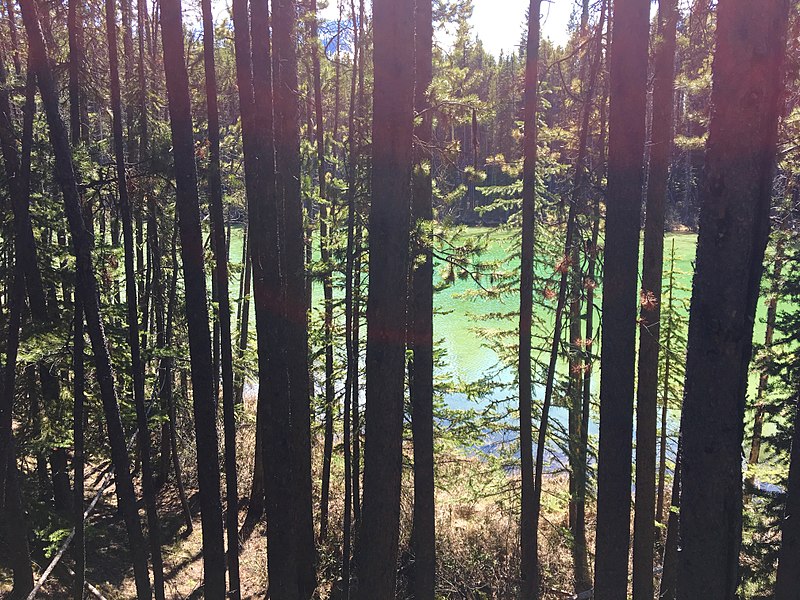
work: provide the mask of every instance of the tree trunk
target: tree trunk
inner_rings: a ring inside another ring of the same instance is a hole
[[[67,22],[69,51],[69,82],[68,86],[70,115],[70,141],[74,147],[82,140],[82,132],[84,128],[81,122],[81,71],[83,67],[83,59],[82,28],[83,30],[81,3],[77,0],[68,0],[68,18]]]
[[[296,40],[297,6],[295,0],[272,0],[273,68],[273,86],[275,117],[276,187],[279,216],[282,321],[280,325],[288,380],[289,413],[277,412],[278,421],[271,420],[271,427],[279,423],[281,418],[287,418],[290,430],[291,461],[286,465],[295,494],[294,498],[267,482],[268,507],[270,494],[278,493],[280,502],[286,504],[287,511],[282,511],[281,518],[285,519],[287,514],[293,514],[296,551],[294,568],[300,598],[310,598],[316,587],[316,552],[314,536],[311,471],[310,412],[310,390],[308,360],[308,301],[304,258],[305,248],[300,179],[299,102]]]
[[[73,426],[74,451],[73,460],[74,484],[73,513],[75,536],[73,543],[72,554],[74,563],[73,567],[75,574],[73,584],[73,600],[83,600],[84,595],[86,559],[85,553],[84,498],[85,436],[85,425],[87,420],[85,412],[85,378],[84,355],[85,350],[83,308],[80,298],[76,293],[75,301],[73,347],[74,393]]]
[[[159,367],[160,405],[167,414],[167,427],[166,431],[168,448],[167,457],[172,456],[172,464],[175,475],[175,481],[186,526],[187,535],[193,531],[192,515],[188,503],[183,482],[183,477],[177,445],[177,424],[175,400],[173,391],[174,369],[173,357],[168,355],[161,360]],[[172,272],[167,310],[165,330],[160,347],[169,348],[172,342],[173,325],[177,299],[178,262],[177,257],[177,230],[174,230],[172,238],[171,250]],[[182,386],[184,397],[186,396],[186,386]]]
[[[344,502],[342,556],[342,583],[344,600],[350,600],[352,567],[351,556],[353,546],[355,495],[357,488],[357,478],[358,466],[355,460],[355,445],[358,438],[358,432],[351,418],[351,413],[355,414],[358,398],[354,383],[357,378],[357,357],[354,361],[353,316],[353,282],[355,230],[355,184],[356,180],[355,133],[355,121],[357,74],[356,70],[359,58],[364,51],[360,44],[361,40],[360,27],[356,26],[357,20],[354,0],[350,0],[351,21],[354,25],[353,30],[353,67],[351,75],[351,89],[348,116],[348,148],[347,229],[345,268],[345,335],[346,367],[343,417],[345,496]],[[337,25],[336,59],[334,122],[333,131],[336,136],[338,128],[338,117],[340,102],[340,75],[341,41],[343,1],[339,5],[339,19]]]
[[[366,366],[367,372],[367,401],[363,515],[359,535],[358,574],[358,599],[394,598],[399,527],[402,466],[402,434],[404,407],[405,340],[409,253],[409,212],[411,192],[414,91],[414,2],[410,0],[375,0],[373,7],[374,58],[372,204],[370,215],[370,237],[382,241],[370,249],[370,282],[367,308],[368,334]]]
[[[764,347],[766,354],[771,351],[774,338],[774,333],[777,314],[778,295],[780,291],[782,271],[785,258],[782,240],[779,241],[776,247],[772,279],[772,287],[768,301]],[[755,411],[753,425],[753,432],[748,460],[748,464],[753,466],[758,463],[761,450],[762,433],[765,414],[764,396],[769,382],[769,374],[767,369],[763,369],[760,375],[757,391]],[[753,473],[748,479],[748,485],[752,487],[755,481]]]
[[[652,600],[654,593],[653,573],[655,545],[656,481],[656,433],[657,425],[660,312],[662,292],[663,253],[666,201],[672,142],[673,112],[673,92],[675,72],[676,29],[678,17],[677,0],[660,0],[658,22],[658,44],[655,51],[651,140],[649,146],[650,152],[640,305],[638,381],[636,419],[636,484],[633,545],[633,600]]]
[[[745,0],[727,0],[718,6],[716,49],[713,68],[712,109],[700,201],[701,215],[690,316],[682,426],[682,534],[677,597],[682,600],[696,598],[699,589],[708,599],[734,599],[739,581],[739,558],[742,524],[742,450],[747,376],[752,347],[752,334],[768,235],[773,172],[781,98],[785,37],[790,3],[786,0],[761,1],[757,11]]]
[[[656,522],[664,524],[665,485],[666,471],[666,456],[668,437],[667,427],[672,363],[671,359],[672,355],[673,332],[672,328],[668,328],[663,344],[665,359],[662,382],[662,398],[659,447],[659,467],[656,506]],[[667,299],[667,314],[671,314],[674,299],[675,275],[675,242],[673,237],[670,255],[670,266]]]
[[[21,63],[19,53],[19,39],[15,15],[15,10],[13,0],[6,0],[5,6],[9,25],[9,36],[11,41],[12,53],[12,61],[16,75],[21,74]]]
[[[328,528],[331,460],[333,450],[335,386],[333,371],[334,367],[333,324],[333,291],[330,246],[332,241],[329,232],[329,220],[328,204],[331,208],[330,217],[334,214],[333,197],[329,200],[327,196],[324,123],[320,59],[319,55],[321,42],[318,30],[318,16],[316,0],[311,0],[311,24],[313,85],[314,89],[315,135],[319,188],[320,255],[324,266],[323,283],[324,309],[325,403],[324,444],[320,507],[320,540],[327,540]],[[345,443],[346,452],[350,452],[347,448],[348,439]]]
[[[156,505],[156,492],[152,471],[149,420],[145,400],[145,377],[140,345],[136,273],[134,262],[134,245],[132,216],[126,175],[117,40],[116,9],[114,0],[106,0],[106,29],[108,45],[110,72],[111,104],[113,120],[113,139],[120,213],[123,229],[128,340],[131,354],[131,366],[137,426],[137,442],[142,469],[142,483],[148,527],[148,533],[153,570],[153,581],[156,600],[161,600],[165,598],[160,526]]]
[[[0,462],[0,512],[3,516],[5,540],[8,546],[9,562],[13,572],[13,586],[11,597],[24,598],[33,587],[33,575],[28,542],[28,534],[25,513],[23,508],[18,478],[13,425],[13,408],[15,393],[17,352],[18,354],[22,312],[24,308],[24,281],[19,265],[14,265],[13,270],[9,307],[8,331],[5,350],[6,360],[0,380]]]
[[[681,451],[679,442],[676,459],[671,500],[671,505],[667,523],[667,530],[662,563],[662,575],[659,593],[659,600],[675,600],[677,592],[678,569],[680,536],[680,498],[681,490],[680,473]]]
[[[47,119],[51,143],[55,157],[55,174],[64,199],[65,210],[71,233],[77,267],[77,293],[81,296],[94,357],[97,377],[104,410],[115,474],[117,494],[128,534],[133,563],[138,597],[147,598],[151,595],[147,563],[147,553],[136,504],[135,494],[130,474],[126,443],[122,427],[111,362],[100,311],[98,291],[92,261],[92,238],[87,229],[83,218],[76,176],[72,163],[68,136],[59,112],[59,99],[33,0],[21,0],[20,5],[29,43],[30,63],[36,75]]]
[[[200,220],[188,75],[185,60],[183,30],[180,0],[162,0],[161,5],[161,28],[177,189],[176,194],[186,297],[186,315],[189,335],[197,457],[197,464],[203,536],[204,592],[206,598],[220,599],[225,596],[225,562],[216,422],[216,400],[213,387],[213,376],[202,237]]]
[[[533,301],[536,174],[537,147],[538,67],[540,32],[540,0],[531,0],[529,5],[525,79],[523,165],[522,228],[522,254],[521,259],[518,375],[519,381],[519,421],[522,489],[521,494],[520,538],[520,600],[532,600],[539,597],[537,568],[537,536],[534,514],[535,495],[532,422],[532,373],[531,360]]]
[[[203,26],[203,51],[206,80],[206,95],[208,118],[208,131],[210,147],[209,162],[210,211],[212,228],[214,261],[214,277],[217,295],[217,320],[219,325],[225,448],[226,498],[226,525],[228,548],[227,556],[230,598],[238,600],[241,595],[239,569],[238,504],[238,484],[236,450],[236,427],[233,380],[233,366],[229,282],[220,161],[220,140],[216,69],[214,58],[214,29],[211,0],[202,0]]]
[[[429,148],[432,141],[433,127],[429,90],[433,75],[432,57],[433,39],[432,0],[417,0],[415,16],[416,35],[415,44],[415,113],[423,118],[415,130],[415,161],[412,179],[412,222],[416,235],[416,259],[412,261],[411,278],[412,289],[409,299],[409,346],[412,353],[410,389],[414,466],[414,505],[412,535],[412,548],[414,556],[414,567],[412,576],[413,596],[416,600],[434,600],[436,579],[433,398],[434,394],[433,315],[433,263],[432,154]]]
[[[603,286],[603,327],[601,357],[600,443],[599,441],[595,594],[596,600],[616,600],[627,596],[630,533],[632,435],[636,326],[637,316],[636,303],[642,183],[642,158],[644,150],[650,2],[646,0],[617,0],[614,5],[614,20],[610,59],[610,96],[608,178]]]
[[[796,393],[796,405],[792,439],[790,463],[785,504],[781,528],[781,543],[777,571],[775,591],[775,600],[797,600],[800,589],[800,517],[800,451],[800,393]]]

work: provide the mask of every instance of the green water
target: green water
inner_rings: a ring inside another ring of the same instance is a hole
[[[480,288],[473,278],[456,278],[449,286],[438,291],[435,296],[434,337],[446,353],[443,368],[451,378],[467,382],[476,380],[492,370],[498,364],[498,356],[490,346],[500,338],[496,332],[513,332],[517,325],[517,316],[505,319],[493,318],[486,319],[487,315],[512,313],[518,309],[518,293],[511,291],[505,295],[490,297],[474,294]],[[665,263],[668,259],[674,242],[676,260],[677,280],[676,300],[689,299],[697,235],[680,233],[667,235],[665,241]],[[504,261],[503,269],[509,271],[518,267],[518,258],[514,258],[514,232],[476,228],[467,228],[464,235],[488,235],[489,242],[478,260],[483,262]],[[545,339],[552,329],[552,314],[556,299],[547,300],[540,292],[534,296],[535,310],[543,320],[535,334]],[[233,229],[230,253],[232,264],[239,266],[242,253],[242,228]],[[765,304],[759,303],[754,336],[754,342],[762,342],[764,335]],[[315,284],[313,288],[312,310],[318,314],[321,309],[322,294],[321,285]],[[436,283],[441,284],[445,267],[440,261],[435,268],[434,275]],[[449,401],[456,407],[462,406],[465,400],[459,395],[451,395]],[[231,295],[238,295],[238,276],[234,275],[231,284]],[[498,377],[506,383],[513,374],[507,371]],[[485,286],[491,285],[485,276],[480,282]],[[551,267],[549,273],[536,275],[548,277],[554,275]],[[599,305],[600,290],[595,294]],[[596,384],[600,377],[594,377]],[[318,249],[315,243],[315,256]]]

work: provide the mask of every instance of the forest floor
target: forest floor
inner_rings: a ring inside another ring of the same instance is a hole
[[[87,524],[86,533],[86,580],[95,590],[87,590],[87,598],[103,598],[118,600],[137,598],[130,558],[126,543],[127,537],[122,519],[118,514],[113,484],[100,499]],[[202,598],[203,567],[202,556],[202,535],[197,490],[187,490],[192,517],[193,530],[188,534],[178,496],[173,485],[165,485],[158,497],[158,510],[161,521],[163,539],[167,541],[162,545],[166,597],[175,600]],[[266,587],[266,545],[262,522],[244,543],[241,550],[240,569],[244,600],[262,598]],[[37,598],[57,600],[71,597],[73,557],[69,549],[37,595]],[[50,562],[42,549],[32,549],[35,580]],[[0,599],[10,591],[10,574],[0,570]],[[92,482],[87,481],[87,502],[93,497],[97,488],[88,488]],[[242,509],[240,525],[247,512]]]
[[[450,450],[440,461],[437,494],[437,538],[440,587],[447,598],[514,598],[518,565],[518,479],[515,475],[492,470],[481,459]],[[166,597],[172,600],[202,599],[203,595],[202,536],[197,492],[191,469],[194,457],[188,431],[185,439],[178,439],[187,480],[187,492],[194,530],[188,533],[175,485],[171,480],[161,488],[158,498],[158,512],[161,520]],[[86,598],[134,599],[136,595],[124,524],[117,510],[114,485],[108,486],[86,524],[86,581],[94,588],[87,591]],[[557,598],[571,587],[571,552],[568,542],[568,481],[564,473],[545,478],[542,552],[548,597]],[[243,600],[263,598],[267,588],[265,527],[263,520],[243,543],[239,557]],[[249,399],[237,432],[239,461],[240,529],[246,515],[246,497],[250,487],[255,432],[254,399]],[[36,580],[62,545],[70,527],[68,519],[50,512],[44,520],[39,513],[33,521],[50,523],[48,530],[35,532],[34,538],[45,541],[31,548]],[[335,526],[331,538],[319,551],[319,597],[327,599],[340,570],[340,527]],[[410,475],[403,484],[398,598],[404,597],[405,575],[411,560],[406,550],[410,536],[413,487]],[[69,550],[38,593],[37,598],[57,600],[71,597],[73,557]],[[340,456],[333,458],[330,523],[341,523],[343,467]],[[87,505],[100,488],[108,462],[86,466],[86,499]],[[10,573],[0,568],[0,598],[5,598],[12,587]],[[319,482],[321,448],[315,447],[315,481]],[[52,502],[31,501],[31,511],[45,511]]]

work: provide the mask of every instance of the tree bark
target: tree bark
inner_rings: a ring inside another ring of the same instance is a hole
[[[417,0],[415,16],[416,37],[415,42],[415,113],[422,119],[415,129],[415,161],[412,179],[412,222],[416,235],[416,259],[412,261],[411,280],[412,289],[409,300],[409,343],[412,354],[410,385],[413,449],[414,453],[414,505],[412,535],[412,548],[414,556],[413,583],[413,597],[417,600],[434,600],[436,583],[436,565],[433,403],[434,399],[433,278],[433,263],[432,152],[433,120],[429,91],[433,77],[433,28],[431,0]]]
[[[220,136],[216,70],[214,52],[214,29],[211,0],[202,0],[203,29],[203,52],[206,82],[209,146],[209,174],[210,208],[214,261],[213,277],[216,284],[220,350],[225,443],[226,517],[228,571],[230,598],[237,600],[241,597],[239,565],[238,506],[238,483],[236,449],[236,425],[233,380],[233,365],[228,264],[220,160]]]
[[[540,34],[540,10],[541,0],[531,0],[529,7],[525,78],[523,164],[522,228],[522,254],[521,259],[518,375],[519,381],[519,421],[522,489],[521,494],[520,538],[520,600],[528,600],[538,598],[537,532],[534,517],[535,494],[532,421],[532,371],[531,362],[534,264],[536,172],[537,150],[538,66]]]
[[[734,599],[739,581],[739,555],[742,526],[742,449],[748,366],[751,358],[753,326],[763,267],[762,263],[770,226],[769,218],[782,84],[782,68],[790,3],[786,0],[768,0],[760,3],[757,11],[745,0],[729,0],[719,3],[717,21],[717,43],[713,68],[712,108],[700,201],[700,226],[690,316],[682,426],[682,533],[677,598],[687,600],[701,593],[708,599]]]
[[[216,400],[214,392],[203,248],[200,220],[188,75],[185,60],[183,30],[180,0],[162,0],[161,5],[161,29],[177,190],[176,195],[186,298],[186,315],[188,327],[197,451],[197,462],[203,536],[204,592],[206,598],[220,599],[225,596],[225,563],[216,422]]]
[[[314,537],[311,470],[309,352],[308,343],[308,300],[305,269],[305,240],[300,182],[300,155],[297,41],[297,5],[295,0],[272,0],[273,70],[273,85],[275,120],[276,199],[278,203],[281,281],[281,319],[280,330],[288,379],[289,413],[274,412],[279,418],[286,418],[290,429],[291,460],[286,466],[296,496],[292,498],[268,482],[267,497],[277,492],[281,495],[280,502],[287,504],[281,518],[288,514],[293,515],[296,550],[295,565],[299,598],[310,598],[316,587],[316,551]],[[272,420],[271,427],[280,422]]]
[[[600,440],[599,444],[595,592],[596,600],[615,600],[626,597],[628,584],[628,551],[630,543],[631,468],[636,324],[636,303],[642,182],[642,160],[644,149],[650,2],[646,0],[618,0],[614,5],[614,22],[610,55],[610,96],[608,178],[605,244],[605,267],[603,279],[603,326],[601,360]]]
[[[367,306],[367,401],[363,512],[359,535],[358,572],[358,599],[393,598],[395,589],[402,468],[402,432],[404,408],[405,337],[409,252],[409,228],[411,191],[414,84],[414,2],[410,0],[375,0],[373,7],[374,57],[372,207],[370,214],[370,237],[382,241],[370,249],[370,282]]]
[[[678,9],[676,0],[660,0],[658,20],[657,46],[655,51],[651,140],[649,146],[650,153],[640,303],[638,380],[636,418],[636,453],[633,552],[633,600],[652,600],[654,593],[653,570],[655,554],[656,470],[656,432],[657,428],[660,334],[660,311],[662,288],[665,211],[672,143],[676,37]]]

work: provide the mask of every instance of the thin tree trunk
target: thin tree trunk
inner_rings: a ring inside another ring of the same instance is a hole
[[[360,220],[362,213],[360,206],[362,202],[356,201],[355,208],[356,224],[354,243],[353,316],[352,349],[355,368],[353,380],[353,406],[353,505],[354,539],[356,539],[361,516],[362,497],[361,470],[362,462],[361,441],[362,429],[360,411],[360,375],[359,362],[361,353],[360,346],[360,330],[363,300],[361,291],[363,248],[362,243],[364,227]],[[365,58],[367,45],[365,0],[359,0],[359,16],[358,20],[359,38],[362,43],[358,58],[358,80],[357,84],[358,100],[357,116],[362,117],[367,113],[367,102],[365,80]],[[361,132],[356,129],[359,148],[358,157],[365,143]],[[356,169],[353,177],[357,177]],[[368,181],[364,184],[369,185]]]
[[[595,594],[596,600],[617,600],[627,596],[630,531],[632,436],[636,329],[636,300],[642,183],[642,159],[644,150],[650,2],[646,0],[617,0],[614,5],[614,17],[610,61],[609,155],[603,290],[603,326],[601,358],[600,444],[599,442]]]
[[[82,214],[76,176],[72,163],[68,136],[59,112],[59,100],[33,0],[20,0],[22,15],[28,37],[31,66],[36,75],[48,123],[50,138],[55,157],[55,174],[64,199],[65,211],[70,228],[77,266],[77,293],[81,296],[93,352],[115,472],[117,494],[128,534],[132,555],[138,597],[149,598],[151,594],[147,563],[147,552],[137,509],[134,490],[130,474],[126,443],[122,427],[114,381],[114,376],[99,306],[99,299],[92,261],[92,238],[86,227]]]
[[[238,484],[236,450],[236,426],[233,381],[233,365],[229,284],[222,187],[220,167],[220,140],[216,69],[214,58],[214,29],[211,0],[202,0],[203,24],[203,51],[206,81],[206,95],[208,118],[208,131],[210,147],[209,162],[210,213],[212,226],[214,262],[214,278],[217,295],[217,321],[219,325],[224,425],[226,488],[226,524],[228,547],[228,570],[230,598],[237,600],[241,597],[239,569],[238,506]]]
[[[353,271],[354,215],[355,178],[354,137],[355,93],[357,81],[356,68],[358,58],[363,50],[360,46],[360,37],[354,1],[350,0],[351,20],[353,24],[353,66],[351,84],[351,103],[349,108],[348,153],[348,183],[347,200],[348,212],[345,266],[345,333],[346,367],[343,414],[343,428],[345,493],[343,514],[342,567],[341,571],[343,594],[345,600],[350,600],[352,567],[351,556],[353,545],[353,528],[354,483],[353,472],[357,468],[353,460],[353,443],[357,434],[352,425],[351,416],[352,408],[358,399],[353,393],[354,366],[353,355]],[[334,138],[338,133],[340,98],[340,72],[342,19],[344,0],[339,0],[339,17],[337,25],[334,117],[333,132]]]
[[[18,477],[13,426],[13,408],[15,393],[17,353],[18,353],[22,312],[24,308],[24,280],[20,267],[14,264],[13,271],[9,307],[8,331],[5,350],[6,358],[0,383],[0,462],[0,501],[3,517],[6,541],[8,546],[9,560],[13,573],[13,586],[11,597],[25,597],[33,587],[33,575],[28,542],[28,534],[25,514],[23,509]]]
[[[778,296],[781,284],[782,271],[785,258],[782,239],[776,246],[772,279],[772,287],[768,301],[764,347],[765,352],[769,353],[772,349],[777,312]],[[769,373],[765,368],[760,375],[757,391],[755,411],[753,425],[753,432],[748,460],[749,465],[753,466],[758,463],[761,450],[762,433],[765,414],[764,398],[769,381]],[[755,480],[754,473],[748,477],[748,486],[753,487]]]
[[[316,0],[311,0],[311,20],[312,58],[315,118],[316,122],[315,132],[320,202],[319,212],[320,232],[320,252],[325,271],[323,277],[324,318],[325,378],[325,411],[323,465],[320,506],[320,540],[327,540],[329,512],[330,477],[333,447],[335,387],[333,371],[334,367],[333,326],[333,294],[328,205],[331,206],[330,218],[334,211],[333,197],[329,200],[327,196],[324,121],[319,52],[321,44],[318,31],[318,17]]]
[[[662,384],[662,398],[660,432],[659,469],[656,508],[656,521],[664,524],[664,504],[666,469],[666,454],[668,438],[667,428],[670,386],[672,374],[672,352],[673,334],[672,327],[668,327],[663,345],[665,360]],[[670,255],[670,267],[668,285],[667,308],[667,314],[671,314],[674,299],[675,273],[675,242],[673,237]]]
[[[106,29],[108,45],[110,72],[111,104],[113,120],[113,135],[120,217],[123,226],[126,300],[128,334],[131,356],[131,364],[137,425],[137,442],[142,469],[142,483],[148,527],[148,534],[153,570],[153,581],[156,600],[161,600],[165,598],[160,526],[156,505],[156,492],[152,471],[149,421],[145,400],[144,368],[141,357],[136,276],[134,261],[133,226],[126,174],[117,42],[116,8],[114,0],[106,0]]]
[[[434,600],[436,577],[433,396],[434,392],[433,370],[434,366],[433,343],[433,263],[432,154],[429,147],[432,143],[433,125],[429,95],[433,74],[432,58],[433,42],[432,0],[417,0],[415,15],[416,38],[415,43],[415,113],[422,116],[422,121],[415,129],[415,161],[412,179],[412,220],[416,235],[416,259],[412,261],[411,278],[412,293],[409,298],[409,348],[413,354],[411,365],[410,388],[414,466],[414,505],[411,547],[414,555],[413,596],[416,600]]]
[[[83,47],[80,39],[83,26],[81,4],[78,0],[68,0],[68,19],[67,23],[68,31],[69,57],[69,82],[68,86],[70,114],[70,130],[71,142],[73,146],[77,145],[82,137],[81,108],[81,71],[83,67]]]
[[[174,359],[168,355],[162,359],[159,370],[160,392],[160,403],[168,416],[167,431],[169,450],[168,455],[172,457],[172,463],[175,476],[175,481],[186,526],[187,535],[193,531],[193,524],[191,511],[187,500],[177,443],[177,422],[173,380],[174,380]],[[163,341],[163,348],[167,349],[171,346],[173,329],[177,300],[178,258],[177,257],[177,230],[174,230],[171,247],[172,270],[165,330]],[[186,399],[187,393],[185,384],[182,388]]]
[[[15,10],[13,0],[6,0],[5,6],[9,25],[9,36],[11,41],[12,53],[12,61],[16,75],[21,74],[21,62],[19,52],[19,37],[16,23]]]
[[[790,458],[790,462],[785,503],[781,525],[781,543],[777,570],[775,590],[775,600],[796,600],[800,591],[800,517],[800,454],[800,393],[796,393],[795,405],[796,403]]]
[[[680,535],[680,498],[681,490],[680,473],[681,451],[679,442],[676,458],[670,510],[667,523],[667,530],[662,563],[662,575],[659,596],[659,600],[675,600],[677,592],[678,570]]]
[[[409,254],[409,214],[413,158],[412,147],[414,110],[414,2],[410,0],[375,0],[373,8],[374,58],[372,203],[370,215],[370,238],[382,240],[370,249],[370,282],[367,309],[368,314],[367,371],[367,401],[363,515],[359,535],[358,574],[358,599],[394,598],[399,527],[402,468],[402,434],[404,407],[405,341]]]
[[[519,396],[520,459],[522,483],[520,527],[520,600],[532,600],[539,597],[539,586],[537,547],[536,493],[534,475],[532,417],[532,394],[533,376],[531,362],[534,266],[537,140],[538,84],[541,0],[531,0],[529,5],[525,76],[523,167],[522,224],[522,246],[520,284],[519,348],[518,364]]]
[[[535,568],[534,572],[537,579],[534,589],[534,598],[539,598],[542,592],[542,584],[538,553],[539,541],[538,528],[541,510],[541,501],[544,458],[550,409],[554,390],[555,377],[563,324],[563,314],[566,303],[570,270],[567,257],[571,256],[577,208],[577,198],[573,196],[569,209],[563,262],[560,268],[560,278],[555,315],[555,322],[553,336],[551,342],[550,355],[545,386],[545,392],[537,438],[533,496],[532,503],[532,529],[534,534],[533,541]],[[580,268],[577,264],[571,268]]]
[[[83,600],[84,596],[86,560],[85,551],[84,506],[85,429],[86,419],[84,406],[85,402],[85,378],[84,357],[85,347],[83,313],[83,307],[78,294],[75,298],[73,349],[74,391],[73,426],[74,453],[73,458],[74,486],[73,513],[75,532],[73,543],[72,552],[74,562],[73,569],[75,573],[73,585],[73,594],[74,600]]]
[[[163,0],[160,4],[162,39],[177,188],[177,206],[187,304],[186,308],[191,362],[193,400],[197,449],[197,464],[203,536],[204,584],[204,597],[216,600],[225,597],[225,561],[216,422],[216,401],[214,391],[202,236],[200,220],[188,75],[185,60],[183,30],[180,0]]]
[[[655,556],[656,470],[656,446],[660,319],[666,198],[672,145],[676,36],[678,9],[676,0],[660,0],[658,20],[658,45],[655,51],[651,140],[649,146],[650,152],[642,274],[642,289],[640,293],[640,322],[636,428],[635,506],[633,544],[633,600],[652,600],[654,594],[653,569]]]
[[[745,0],[730,0],[719,4],[717,19],[717,44],[713,68],[712,109],[700,202],[700,224],[690,316],[682,424],[682,533],[677,596],[680,600],[696,598],[699,589],[710,599],[734,599],[739,582],[739,555],[742,527],[742,452],[745,400],[752,347],[752,336],[763,268],[762,263],[770,227],[770,207],[781,100],[786,32],[790,3],[786,0],[761,1],[757,11]]]

